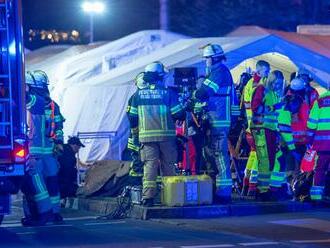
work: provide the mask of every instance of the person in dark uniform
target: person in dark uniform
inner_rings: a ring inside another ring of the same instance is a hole
[[[77,160],[76,155],[81,147],[85,147],[81,142],[79,138],[75,136],[69,138],[68,143],[63,145],[62,149],[61,149],[57,158],[60,165],[59,174],[58,173],[61,200],[67,197],[74,197],[76,193],[78,187],[77,180],[77,166],[76,168]]]

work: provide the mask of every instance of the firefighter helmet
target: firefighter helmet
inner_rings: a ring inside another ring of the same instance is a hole
[[[47,75],[44,71],[40,70],[35,70],[34,72],[33,70],[33,75],[36,81],[37,81],[41,84],[43,84],[46,88],[49,83],[49,79]]]
[[[302,90],[305,88],[305,81],[304,83],[303,79],[299,78],[295,78],[291,81],[290,86],[290,88],[293,90],[297,91]]]
[[[150,64],[149,64],[145,67],[145,71],[146,73],[150,72],[152,73],[156,73],[160,76],[166,76],[164,75],[168,73],[168,72],[164,65],[160,62],[156,61],[157,62],[154,62]]]
[[[146,80],[143,79],[145,73],[144,72],[140,72],[135,78],[135,85],[136,85],[138,89],[144,89],[148,87],[148,83],[144,81]]]
[[[297,78],[301,78],[307,83],[311,82],[312,80],[313,82],[313,78],[311,74],[308,70],[304,68],[300,68],[297,73]]]
[[[30,87],[43,89],[47,88],[47,84],[45,84],[43,80],[40,80],[40,76],[38,75],[39,74],[35,75],[35,72],[27,71],[25,75],[26,83],[26,84],[30,86]]]
[[[224,54],[224,52],[221,46],[217,44],[210,44],[206,45],[203,49],[203,57],[214,57],[223,56]]]

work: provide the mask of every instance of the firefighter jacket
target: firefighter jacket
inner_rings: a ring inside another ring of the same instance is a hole
[[[203,102],[206,101],[207,103],[209,121],[211,132],[211,134],[216,134],[220,133],[224,129],[228,129],[233,121],[234,124],[237,120],[240,113],[237,97],[231,74],[229,70],[224,64],[219,63],[212,66],[208,76],[205,80],[202,85],[194,94],[195,98]]]
[[[46,122],[45,126],[46,126],[45,134],[46,136],[51,138],[52,142],[59,143],[63,143],[63,123],[65,120],[60,111],[60,108],[58,104],[54,101],[50,99],[48,100],[50,100],[46,105],[45,114],[46,118]]]
[[[322,152],[329,152],[330,148],[330,91],[327,92],[321,95],[314,103],[308,119],[307,126],[309,130],[310,139],[314,150]]]
[[[266,128],[275,131],[277,130],[277,125],[278,111],[274,110],[274,106],[280,101],[274,91],[270,91],[266,90],[265,85],[259,84],[255,89],[253,93],[251,104],[252,114],[251,128]]]
[[[45,98],[36,94],[27,94],[27,103],[29,134],[29,140],[30,138],[29,146],[30,154],[36,156],[53,154],[54,146],[54,140],[63,140],[62,124],[64,119],[59,112],[59,107],[55,105],[52,107],[47,103]]]
[[[175,119],[185,120],[185,110],[178,100],[178,96],[175,91],[156,84],[152,84],[148,88],[137,90],[132,97],[129,113],[129,118],[132,134],[134,135],[138,134],[138,138],[141,143],[150,142],[160,142],[175,139]]]
[[[245,87],[244,87],[242,100],[241,105],[245,104],[244,105],[245,110],[246,114],[247,122],[248,125],[246,131],[250,133],[250,129],[252,117],[252,111],[251,106],[252,96],[255,89],[258,84],[263,84],[263,82],[268,78],[264,78],[260,79],[262,81],[255,82],[255,78],[251,78],[248,82]]]
[[[130,130],[128,141],[127,148],[132,152],[139,152],[139,150],[140,144],[138,139],[138,135],[133,135],[132,131]],[[126,111],[127,116],[129,119],[130,108],[131,110],[131,105],[133,97],[132,95],[129,99]]]

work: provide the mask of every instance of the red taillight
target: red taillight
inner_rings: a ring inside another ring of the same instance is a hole
[[[15,156],[18,158],[25,158],[25,155],[26,153],[24,149],[21,149],[17,151],[16,152]]]
[[[14,145],[14,149],[12,152],[12,154],[13,162],[18,163],[25,163],[28,157],[28,149],[26,144],[27,143],[23,141],[25,140],[17,139],[16,138]]]

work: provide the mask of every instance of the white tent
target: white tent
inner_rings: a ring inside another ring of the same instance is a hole
[[[268,60],[273,69],[279,69],[284,71],[287,77],[299,67],[307,68],[318,82],[323,86],[328,83],[330,71],[330,58],[300,45],[273,34],[255,36],[216,38],[182,39],[141,57],[137,57],[122,66],[113,68],[107,72],[101,73],[94,77],[78,83],[71,82],[62,93],[61,103],[62,111],[67,120],[65,126],[65,133],[69,135],[79,132],[102,132],[115,131],[116,135],[109,144],[108,139],[87,140],[87,145],[82,154],[82,160],[92,160],[112,157],[117,159],[119,153],[125,147],[129,130],[125,112],[128,99],[135,89],[132,80],[149,63],[155,61],[161,61],[170,69],[175,67],[194,66],[198,67],[200,75],[204,73],[204,66],[199,48],[209,43],[218,43],[224,48],[227,58],[227,64],[237,78],[246,66],[250,66],[250,61],[261,58]],[[170,76],[167,81],[173,81]]]

